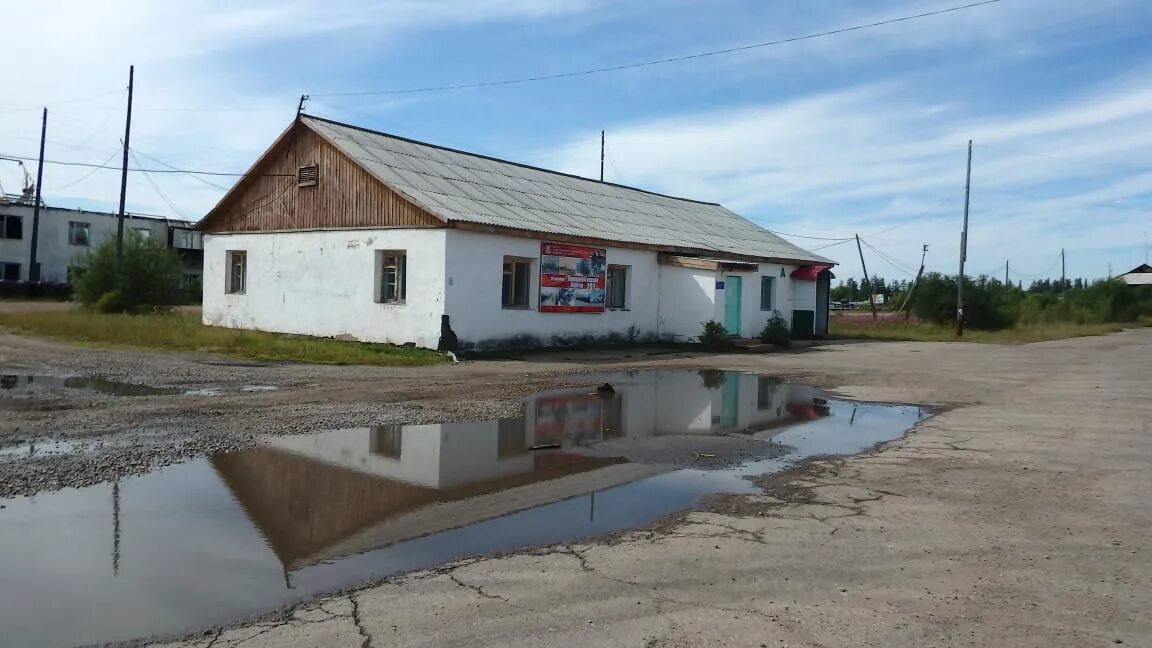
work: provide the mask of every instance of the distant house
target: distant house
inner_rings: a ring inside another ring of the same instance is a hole
[[[1129,285],[1152,285],[1152,265],[1145,263],[1124,274],[1117,277]]]
[[[211,325],[436,347],[444,314],[464,346],[492,348],[646,336],[683,340],[696,339],[707,320],[721,320],[733,336],[757,336],[773,310],[782,313],[801,337],[826,332],[832,261],[796,246],[719,205],[653,193],[438,146],[305,115],[294,122],[199,225],[205,237],[204,322]]]
[[[117,215],[112,213],[57,207],[41,204],[36,253],[40,282],[68,282],[71,262],[78,256],[84,254],[109,237],[115,237],[117,230]],[[14,196],[0,196],[0,281],[30,281],[37,280],[30,266],[34,207],[32,199]],[[139,214],[126,214],[124,228],[126,235],[136,234],[160,239],[182,256],[188,281],[198,281],[202,271],[202,255],[201,236],[193,222]]]

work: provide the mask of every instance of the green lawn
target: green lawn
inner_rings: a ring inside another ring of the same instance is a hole
[[[983,331],[966,329],[962,338],[956,338],[954,327],[889,319],[872,320],[870,316],[834,316],[830,320],[830,334],[835,337],[887,340],[928,341],[964,341],[988,343],[1026,343],[1085,336],[1103,335],[1138,326],[1145,326],[1149,323],[1114,324],[1091,324],[1059,323],[1029,325],[998,331]]]
[[[200,321],[199,314],[183,312],[143,315],[104,315],[77,308],[61,311],[0,313],[0,327],[19,333],[48,337],[95,346],[153,350],[214,353],[246,359],[327,364],[352,364],[394,366],[430,365],[443,361],[440,355],[428,350],[393,346],[205,326]]]

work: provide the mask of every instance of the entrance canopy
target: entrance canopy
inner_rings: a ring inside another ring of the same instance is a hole
[[[802,266],[793,271],[790,276],[794,279],[812,281],[816,281],[820,273],[830,268],[830,265],[809,265]]]

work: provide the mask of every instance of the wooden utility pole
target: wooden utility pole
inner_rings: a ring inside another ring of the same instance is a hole
[[[305,107],[306,103],[310,98],[310,95],[302,94],[299,99],[297,111],[297,118],[301,115]]]
[[[972,140],[969,140],[968,149],[964,210],[957,289],[956,333],[958,337],[963,335],[964,323],[963,298],[964,272],[967,244],[970,197],[972,155]]]
[[[45,106],[42,117],[42,128],[39,153],[39,159],[35,186],[32,228],[30,240],[30,253],[28,277],[29,282],[40,282],[40,267],[37,260],[39,223],[42,197],[42,186],[46,140],[47,110]]]
[[[871,281],[867,272],[866,266],[862,252],[861,242],[857,233],[855,236],[863,272],[864,274],[864,281],[868,286],[869,301],[872,314],[874,320],[877,319],[874,291]]]
[[[117,218],[116,271],[115,281],[119,286],[119,272],[122,264],[123,254],[125,209],[129,159],[134,80],[134,66],[130,66],[125,134],[123,142],[122,174],[118,213]]]
[[[1009,286],[1009,276],[1010,260],[1006,260],[1005,273],[1005,278],[1004,282],[1005,286]]]
[[[912,299],[916,289],[922,277],[923,272],[925,268],[925,261],[928,245],[924,243],[922,251],[922,259],[917,274],[913,283],[906,296],[904,304],[901,306],[901,310],[907,309],[905,312],[905,321],[909,321],[913,303]]]
[[[1061,294],[1065,293],[1066,287],[1066,280],[1065,257],[1065,251],[1063,247],[1061,250]]]
[[[604,183],[605,155],[605,140],[606,134],[604,130],[602,130],[601,137],[600,165],[600,181]]]

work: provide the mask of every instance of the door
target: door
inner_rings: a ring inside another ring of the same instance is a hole
[[[740,336],[741,309],[742,291],[742,278],[738,276],[727,276],[725,286],[725,317],[724,324],[729,335],[736,337]]]
[[[822,338],[828,334],[830,302],[830,284],[831,274],[828,270],[824,270],[818,277],[816,284],[816,293],[815,320],[814,329],[815,337]]]
[[[737,427],[739,420],[740,386],[740,376],[736,374],[726,373],[722,391],[721,428],[724,430],[733,430]]]

